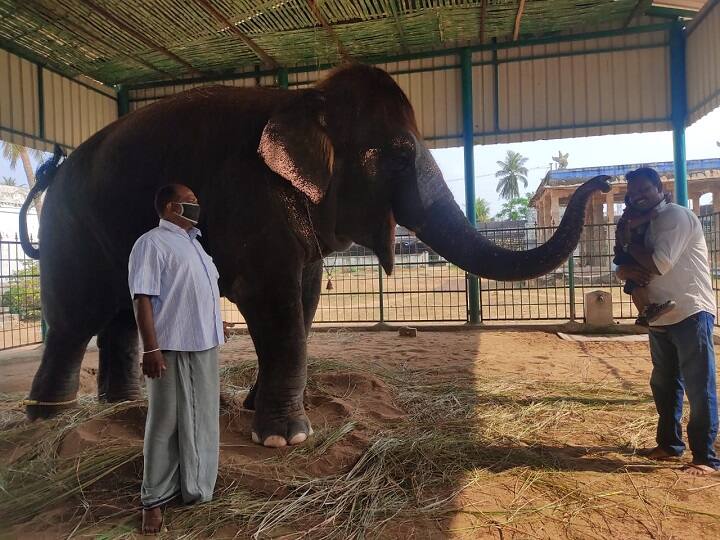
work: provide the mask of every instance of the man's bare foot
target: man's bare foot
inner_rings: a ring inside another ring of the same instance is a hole
[[[156,534],[160,532],[163,524],[163,515],[160,507],[156,507],[149,509],[143,509],[142,514],[142,534]]]
[[[684,472],[690,475],[695,476],[704,476],[712,474],[718,471],[707,465],[693,463],[686,466],[681,469]]]
[[[666,460],[670,460],[677,459],[679,456],[668,453],[668,452],[660,447],[656,447],[642,452],[640,454],[649,459],[662,461]]]

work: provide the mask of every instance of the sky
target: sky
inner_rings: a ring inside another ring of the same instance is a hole
[[[510,148],[528,158],[528,187],[520,192],[534,192],[547,171],[553,155],[557,155],[559,150],[569,154],[569,168],[647,163],[661,161],[673,161],[672,132],[652,133],[602,136],[596,137],[538,141],[520,143],[479,146],[474,147],[475,165],[475,187],[476,197],[483,198],[490,204],[491,215],[495,215],[502,208],[502,201],[496,192],[495,173],[498,169],[497,161],[503,159]],[[686,130],[687,159],[720,158],[720,148],[716,143],[720,138],[720,107]],[[431,150],[447,182],[461,208],[465,209],[463,148]],[[0,179],[6,176],[13,176],[19,185],[27,184],[21,162],[11,171],[8,162],[0,156]]]
[[[568,168],[573,168],[647,163],[673,160],[672,132],[655,132],[642,134],[610,135],[584,138],[562,139],[481,146],[474,146],[475,170],[475,190],[477,198],[484,198],[490,205],[492,216],[499,212],[503,202],[496,192],[497,181],[494,174],[498,169],[497,161],[503,160],[510,149],[528,158],[528,187],[521,190],[521,194],[527,191],[534,193],[540,182],[547,172],[553,156],[557,156],[559,150],[569,154]],[[686,129],[686,143],[687,159],[720,158],[720,148],[716,143],[720,138],[720,107]],[[463,148],[431,150],[444,176],[460,207],[465,209]]]

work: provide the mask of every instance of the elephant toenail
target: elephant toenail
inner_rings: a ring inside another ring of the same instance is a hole
[[[260,444],[261,442],[260,438],[259,437],[256,432],[252,431],[251,436],[253,443]]]
[[[286,446],[287,442],[285,438],[277,435],[273,435],[267,437],[262,444],[266,447],[277,448],[281,448]]]
[[[303,443],[308,437],[306,434],[301,432],[302,433],[298,433],[291,438],[289,444],[292,445]]]

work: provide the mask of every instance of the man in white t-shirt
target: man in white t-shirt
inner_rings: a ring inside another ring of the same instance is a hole
[[[664,202],[661,179],[656,171],[650,168],[641,168],[626,174],[629,202],[640,210],[655,208],[656,214],[645,234],[645,245],[629,245],[628,252],[639,264],[618,266],[617,275],[621,280],[631,280],[647,288],[650,302],[662,302],[671,297],[676,303],[675,308],[650,323],[649,337],[653,368],[650,383],[659,418],[656,438],[657,446],[646,453],[649,458],[662,460],[678,457],[685,451],[681,423],[684,392],[690,404],[690,419],[686,430],[693,460],[684,470],[692,475],[705,475],[720,469],[720,461],[713,450],[718,426],[713,330],[716,305],[708,263],[708,251],[700,221],[692,211],[676,204]]]

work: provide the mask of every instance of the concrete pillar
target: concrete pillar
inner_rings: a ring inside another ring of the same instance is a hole
[[[559,195],[552,193],[550,193],[550,210],[551,224],[554,226],[558,226],[560,222],[560,218]]]
[[[541,227],[545,226],[544,220],[545,216],[544,215],[544,205],[543,198],[541,195],[535,203],[535,207],[537,215],[537,227]]]
[[[692,205],[692,209],[695,214],[699,216],[700,214],[700,194],[697,194],[693,193],[691,197]]]
[[[712,207],[713,213],[717,213],[720,212],[720,191],[712,191]]]
[[[606,194],[606,201],[605,203],[607,207],[607,217],[606,221],[610,224],[614,223],[614,192],[611,188],[611,191]]]

